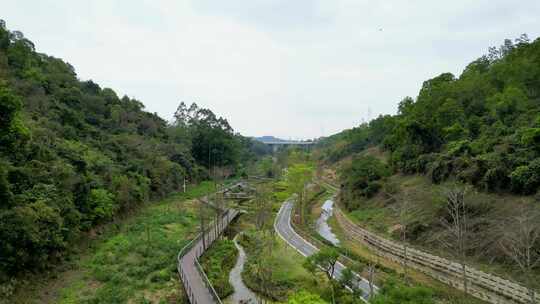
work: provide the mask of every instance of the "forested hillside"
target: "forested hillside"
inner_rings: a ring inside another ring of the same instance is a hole
[[[540,186],[540,38],[532,43],[523,35],[514,42],[507,39],[502,47],[489,49],[489,53],[470,63],[459,77],[445,73],[424,82],[416,98],[405,97],[399,104],[397,115],[381,116],[368,123],[332,136],[321,141],[316,152],[325,166],[328,177],[337,179],[340,185],[339,204],[355,222],[381,235],[422,248],[432,253],[484,269],[523,284],[532,290],[540,288],[540,274],[537,261],[540,257],[540,210],[538,190]],[[452,231],[458,221],[465,232],[457,237]],[[458,200],[462,205],[457,213],[451,204]]]
[[[531,43],[525,34],[513,42],[508,39],[500,48],[490,47],[489,53],[470,63],[459,77],[445,73],[424,82],[416,99],[406,97],[399,103],[398,114],[381,116],[367,124],[343,132],[323,140],[321,144],[325,161],[334,162],[372,146],[379,146],[389,154],[391,169],[396,172],[426,174],[435,184],[451,178],[474,185],[479,189],[494,192],[511,192],[521,194],[534,194],[540,185],[540,38]]]
[[[219,174],[223,177],[242,173],[245,164],[254,158],[253,147],[256,143],[235,133],[226,120],[194,104],[189,109],[182,102],[172,124],[155,114],[144,111],[144,106],[140,101],[126,96],[120,97],[111,89],[101,87],[92,81],[79,81],[73,67],[60,59],[36,52],[33,44],[18,31],[7,31],[5,22],[0,20],[0,282],[27,271],[38,271],[61,259],[70,245],[93,226],[109,221],[118,213],[135,208],[141,203],[162,197],[181,188],[185,178],[190,183],[209,178],[211,174]]]

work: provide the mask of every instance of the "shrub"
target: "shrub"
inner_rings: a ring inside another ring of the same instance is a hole
[[[436,160],[437,156],[438,155],[434,153],[430,153],[428,154],[423,154],[418,157],[415,163],[414,171],[417,173],[425,173],[428,171],[430,164]]]
[[[385,283],[381,290],[379,294],[374,297],[370,302],[373,304],[433,304],[435,303],[434,298],[433,292],[429,289],[424,287],[417,286],[413,287],[408,286],[395,280],[390,280]]]
[[[429,170],[428,175],[433,183],[437,184],[447,179],[451,172],[451,166],[450,161],[442,157],[441,157],[435,161],[429,166]]]
[[[453,141],[448,143],[447,146],[448,154],[454,156],[465,154],[471,152],[470,141],[466,140],[461,140],[457,141]]]
[[[484,186],[486,190],[492,191],[499,190],[504,187],[506,183],[501,181],[506,180],[506,172],[499,168],[492,168],[487,171],[484,176],[483,181]]]
[[[223,299],[234,292],[232,285],[228,282],[228,277],[230,270],[234,267],[238,253],[237,249],[232,240],[220,240],[215,242],[207,253],[202,257],[201,263],[204,270],[219,296]]]
[[[536,192],[540,183],[540,159],[537,159],[529,164],[528,166],[520,166],[515,169],[510,175],[511,187],[512,191],[523,194],[532,194]]]
[[[393,181],[388,180],[383,183],[382,188],[383,193],[387,199],[390,199],[393,203],[393,197],[398,193],[400,189],[399,184]]]
[[[388,167],[378,159],[372,156],[361,156],[353,159],[350,165],[342,170],[342,182],[345,188],[345,196],[349,196],[353,199],[360,197],[371,197],[377,193],[381,187],[381,180],[390,175],[391,171]]]
[[[304,291],[300,291],[300,292],[293,294],[288,300],[287,304],[325,304],[328,303],[319,297],[321,296]]]
[[[370,198],[374,196],[379,190],[381,188],[381,184],[379,182],[375,181],[371,182],[369,182],[363,191],[363,195],[368,198]]]
[[[102,219],[108,219],[112,217],[118,208],[118,206],[115,202],[115,198],[113,194],[104,189],[91,189],[89,197],[89,205],[91,209],[89,216],[93,221],[98,221]]]
[[[523,145],[527,146],[531,146],[537,149],[540,149],[540,128],[529,128],[522,131],[521,142]]]
[[[0,212],[0,249],[0,268],[5,269],[12,273],[32,267],[40,267],[44,266],[49,258],[49,253],[59,251],[65,248],[66,242],[63,232],[65,228],[61,216],[56,209],[46,205],[43,201],[37,201],[33,203]]]

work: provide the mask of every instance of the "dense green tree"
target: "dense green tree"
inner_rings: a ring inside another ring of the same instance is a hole
[[[312,255],[307,258],[304,263],[303,266],[310,272],[315,276],[317,276],[317,273],[322,272],[326,277],[328,281],[330,286],[332,299],[332,303],[336,303],[335,300],[335,284],[334,277],[337,261],[338,263],[339,253],[333,248],[325,248]]]
[[[66,245],[65,239],[62,233],[65,228],[62,217],[55,208],[49,206],[44,202],[39,200],[29,204],[18,206],[8,210],[0,211],[0,237],[2,241],[0,244],[0,266],[3,270],[13,273],[33,267],[41,267],[48,261],[50,254],[64,249]]]
[[[306,291],[301,291],[294,294],[290,297],[289,298],[287,304],[323,304],[328,303],[322,299],[318,295],[310,293]]]
[[[459,77],[446,72],[424,82],[416,98],[407,97],[400,102],[397,115],[380,117],[367,124],[343,132],[321,141],[319,147],[324,150],[324,161],[333,162],[361,151],[371,146],[381,146],[390,156],[390,164],[393,170],[408,173],[428,174],[433,182],[438,183],[452,177],[472,184],[486,191],[510,191],[522,194],[531,194],[537,192],[540,186],[534,162],[540,157],[540,51],[540,38],[531,43],[525,34],[513,42],[507,39],[502,46],[490,48],[489,53],[470,63]],[[362,189],[370,189],[359,177]],[[345,175],[354,174],[354,170],[348,170]],[[348,183],[350,189],[354,188],[353,183]]]
[[[390,170],[383,162],[376,158],[368,155],[369,156],[359,156],[354,158],[349,165],[344,168],[341,175],[341,181],[344,186],[344,190],[342,194],[342,201],[346,203],[348,209],[354,209],[354,206],[348,204],[354,204],[358,198],[369,198],[378,192],[382,185],[381,180],[390,175]]]
[[[70,249],[70,245],[85,231],[143,203],[182,189],[184,180],[194,183],[210,176],[210,168],[215,166],[228,167],[228,172],[235,173],[256,157],[250,140],[236,134],[226,120],[215,115],[212,111],[193,105],[180,110],[186,112],[185,123],[180,116],[172,125],[154,113],[144,112],[144,105],[138,100],[125,96],[119,97],[111,88],[102,88],[92,80],[82,81],[78,79],[74,67],[62,60],[36,52],[33,44],[20,32],[8,30],[4,21],[0,21],[0,285],[10,277],[30,271],[40,271],[63,257]]]
[[[313,168],[308,165],[304,163],[297,163],[292,165],[287,168],[286,178],[288,187],[289,187],[288,191],[297,195],[296,203],[299,210],[300,216],[300,220],[303,224],[306,219],[305,211],[306,195],[306,187],[308,183],[311,179],[313,174]]]
[[[104,189],[91,189],[88,200],[89,201],[89,205],[92,211],[89,215],[93,221],[97,221],[101,219],[108,219],[112,217],[118,207],[115,203],[115,198],[113,194]]]
[[[5,150],[9,151],[10,147],[20,139],[24,138],[28,135],[28,131],[23,124],[20,115],[22,104],[20,97],[16,95],[8,88],[6,83],[0,79],[0,150]]]
[[[171,134],[177,142],[189,145],[191,149],[191,155],[198,163],[202,164],[208,169],[216,167],[225,167],[238,169],[239,163],[251,161],[256,157],[268,154],[269,150],[263,149],[253,140],[246,138],[234,133],[234,131],[226,119],[216,116],[211,110],[204,108],[200,108],[196,103],[192,103],[189,108],[184,102],[181,102],[174,115],[175,120],[171,129]]]

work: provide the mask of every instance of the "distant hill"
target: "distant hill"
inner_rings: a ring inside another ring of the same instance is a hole
[[[254,139],[261,142],[265,143],[272,142],[283,142],[288,140],[281,139],[273,136],[262,136],[260,137],[253,137],[253,139]]]

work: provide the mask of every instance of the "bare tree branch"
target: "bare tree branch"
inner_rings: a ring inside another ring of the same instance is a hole
[[[536,247],[540,239],[540,215],[531,208],[522,207],[518,215],[511,217],[505,221],[503,233],[499,243],[502,250],[516,265],[524,275],[530,299],[530,303],[536,303],[536,293],[532,286],[534,281],[533,274],[534,268],[540,264],[540,250]]]

